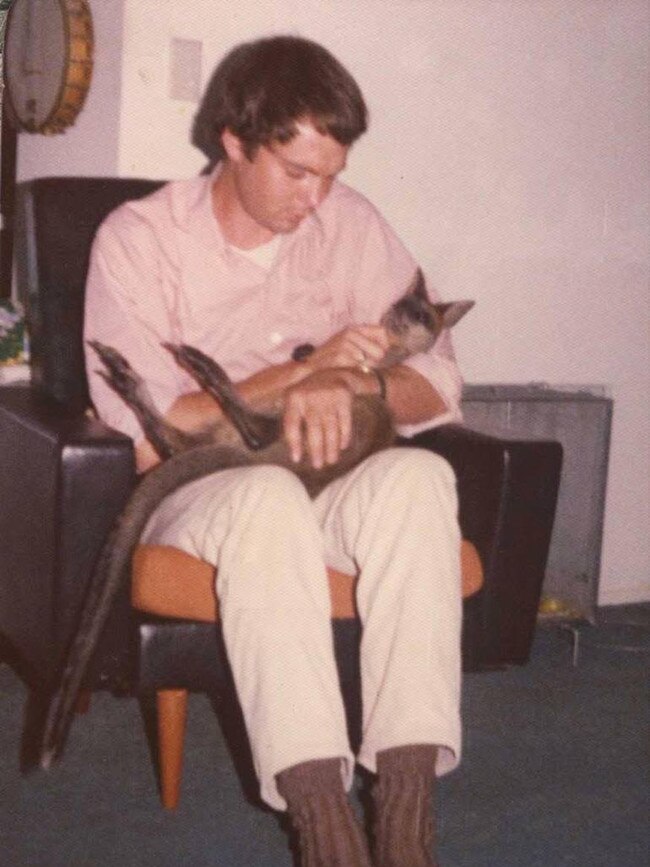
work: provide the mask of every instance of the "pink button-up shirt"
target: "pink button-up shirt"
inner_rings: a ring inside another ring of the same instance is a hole
[[[236,382],[270,365],[286,362],[297,345],[308,342],[317,345],[348,325],[377,323],[390,304],[402,295],[414,275],[415,262],[378,212],[363,196],[337,181],[316,212],[304,220],[293,233],[283,236],[276,258],[268,271],[251,261],[226,243],[212,209],[211,190],[214,176],[199,176],[188,180],[171,182],[144,199],[124,204],[108,216],[98,231],[92,250],[86,292],[85,339],[96,339],[118,349],[146,381],[157,409],[164,415],[178,397],[197,388],[195,381],[175,364],[172,357],[160,344],[165,341],[192,344],[216,359]],[[435,424],[460,420],[461,381],[448,333],[444,331],[432,351],[411,358],[407,364],[423,374],[442,396],[448,411],[435,419]],[[98,359],[87,346],[87,365],[91,395],[100,417],[138,442],[144,435],[133,413],[97,374]],[[400,432],[410,436],[434,422],[400,427]]]

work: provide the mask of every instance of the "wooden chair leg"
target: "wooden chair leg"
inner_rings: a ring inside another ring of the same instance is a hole
[[[180,689],[158,690],[157,695],[158,733],[158,743],[160,770],[161,797],[164,808],[174,810],[178,805],[182,772],[183,746],[187,711],[188,691]]]
[[[76,702],[75,709],[76,714],[81,715],[88,713],[91,703],[91,698],[92,694],[90,690],[82,690],[79,694]]]

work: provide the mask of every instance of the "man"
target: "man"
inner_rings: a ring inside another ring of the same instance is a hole
[[[194,139],[214,163],[209,175],[170,184],[143,200],[120,207],[100,227],[93,250],[87,288],[86,336],[117,347],[145,377],[157,406],[173,424],[191,431],[219,417],[221,412],[160,346],[165,341],[190,343],[219,360],[247,401],[281,406],[285,436],[296,461],[305,450],[315,467],[335,463],[350,437],[352,395],[383,390],[397,422],[406,434],[458,416],[461,382],[447,333],[433,350],[379,376],[372,369],[389,347],[379,316],[408,287],[416,264],[368,201],[336,180],[354,142],[366,129],[366,108],[356,82],[324,48],[301,38],[277,37],[239,46],[217,68],[196,120]],[[329,486],[312,502],[294,474],[274,466],[226,470],[185,486],[162,503],[150,520],[142,541],[176,546],[217,566],[217,587],[226,645],[250,740],[263,798],[275,808],[287,808],[298,831],[303,865],[370,865],[368,845],[346,798],[356,760],[350,751],[333,653],[326,565],[359,575],[357,604],[363,625],[362,658],[363,732],[358,761],[378,776],[375,788],[374,863],[386,867],[434,865],[431,812],[435,775],[453,769],[460,756],[459,692],[460,568],[454,475],[440,457],[418,449],[392,449],[375,455]],[[147,471],[158,459],[128,408],[91,372],[91,392],[100,416],[135,439],[138,470]],[[308,341],[317,347],[305,360],[292,360],[292,350]]]

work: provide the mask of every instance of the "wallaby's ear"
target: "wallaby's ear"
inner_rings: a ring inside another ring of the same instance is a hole
[[[405,294],[406,295],[411,295],[428,300],[428,296],[426,288],[426,282],[422,270],[418,267],[412,280]]]
[[[465,300],[456,302],[440,303],[436,303],[434,306],[441,319],[443,328],[451,328],[474,306],[475,302],[470,300]]]

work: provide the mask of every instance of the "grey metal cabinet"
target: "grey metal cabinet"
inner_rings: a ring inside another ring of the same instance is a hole
[[[559,602],[559,616],[594,619],[598,590],[610,436],[613,401],[602,393],[602,387],[588,387],[583,391],[532,385],[467,385],[464,392],[463,411],[467,425],[477,430],[514,439],[554,439],[561,443],[564,450],[563,467],[555,522],[542,596]]]

